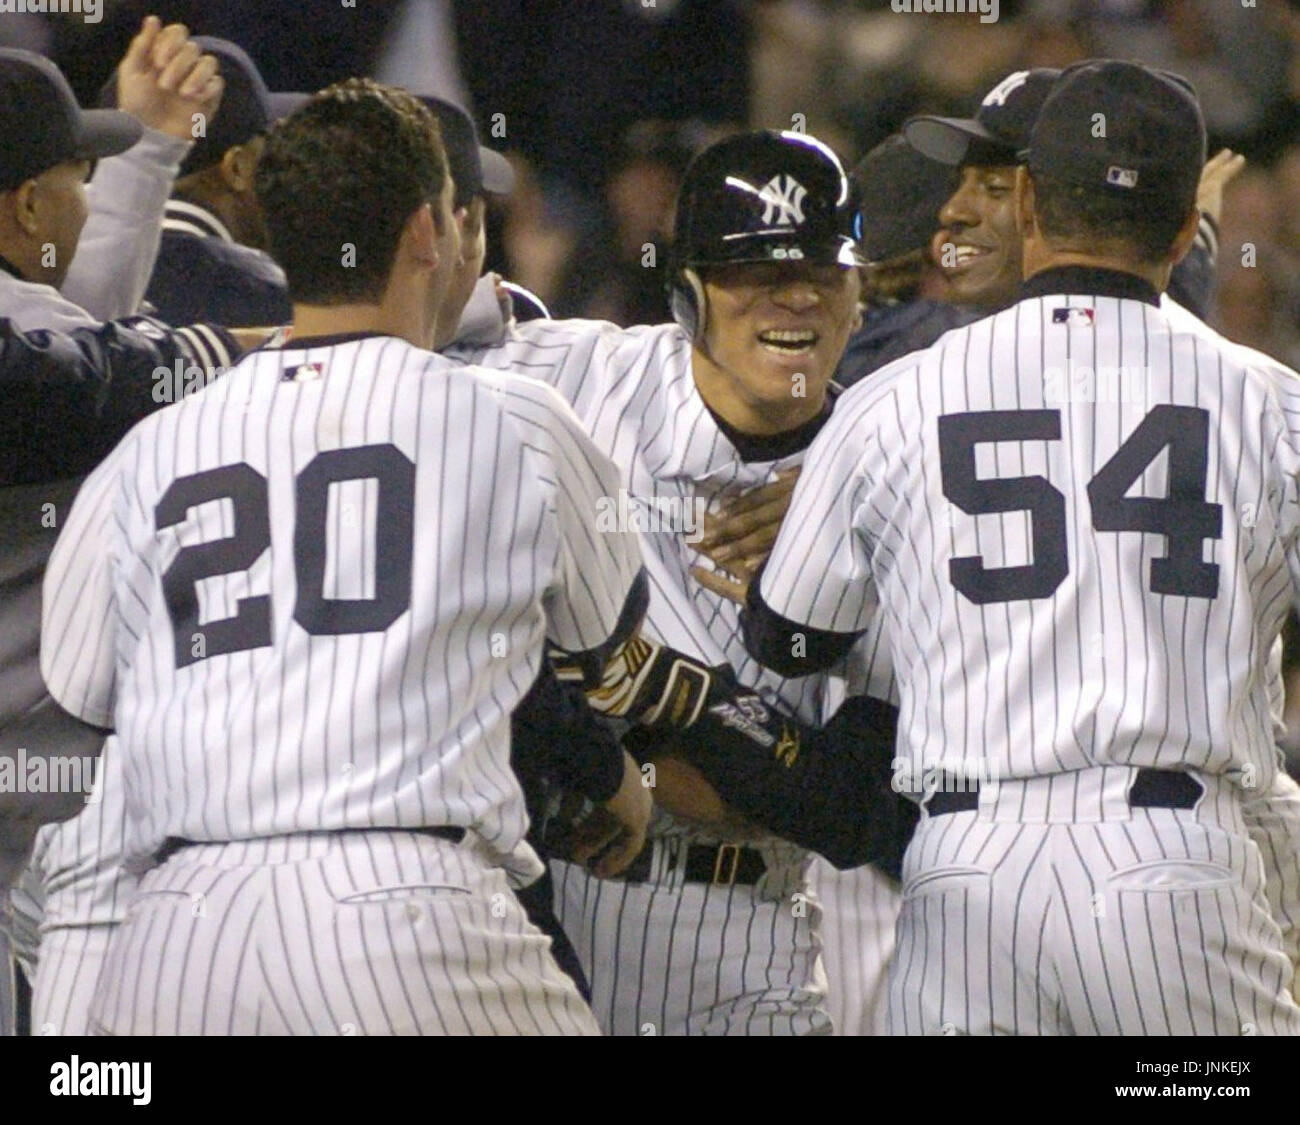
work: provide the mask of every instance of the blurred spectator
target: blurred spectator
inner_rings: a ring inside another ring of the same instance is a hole
[[[1296,178],[1300,173],[1300,148],[1293,146],[1275,168],[1249,167],[1226,191],[1220,243],[1220,286],[1216,327],[1230,339],[1267,353],[1290,366],[1300,366],[1300,242],[1293,213],[1297,199]]]
[[[606,184],[599,222],[584,232],[557,291],[555,313],[560,316],[574,315],[613,321],[621,325],[662,323],[670,318],[663,280],[663,257],[671,238],[676,195],[690,157],[721,134],[697,123],[679,125],[657,121],[635,123],[624,136]]]
[[[745,120],[748,103],[748,61],[752,4],[738,0],[658,0],[651,6],[639,0],[608,0],[576,4],[566,0],[464,0],[456,5],[456,29],[462,68],[485,140],[523,151],[546,183],[554,179],[582,197],[596,197],[620,139],[631,125],[643,119]],[[503,125],[504,137],[491,126]]]

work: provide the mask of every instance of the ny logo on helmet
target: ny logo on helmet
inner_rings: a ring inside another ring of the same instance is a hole
[[[1017,89],[1025,84],[1029,76],[1029,71],[1017,71],[1006,77],[986,95],[982,102],[982,106],[1001,106],[1005,105],[1007,98]]]
[[[759,192],[759,197],[764,205],[762,221],[766,224],[776,223],[783,226],[798,225],[804,221],[802,202],[807,193],[804,187],[787,174],[780,174],[772,178]]]

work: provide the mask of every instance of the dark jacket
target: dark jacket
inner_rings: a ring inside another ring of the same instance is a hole
[[[159,251],[146,296],[159,318],[177,326],[205,320],[233,327],[278,326],[289,322],[293,316],[283,270],[264,252],[235,242],[215,216],[193,204],[171,199],[166,206]]]

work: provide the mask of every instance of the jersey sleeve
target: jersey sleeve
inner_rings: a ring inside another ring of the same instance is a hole
[[[41,672],[51,696],[67,712],[93,726],[112,730],[116,690],[116,634],[118,619],[113,569],[116,550],[117,493],[120,486],[120,446],[86,481],[78,493],[55,544],[44,578],[40,662]]]
[[[846,409],[843,402],[812,445],[772,552],[750,587],[742,617],[746,646],[754,657],[785,676],[802,676],[826,669],[849,653],[859,635],[868,627],[877,600],[870,567],[871,545],[868,530],[860,524],[863,500],[871,485],[869,458],[873,442],[869,419],[862,410]]]
[[[524,445],[534,455],[539,482],[548,490],[556,524],[557,549],[551,581],[545,597],[549,641],[562,652],[601,660],[636,630],[648,604],[648,583],[643,569],[638,536],[630,530],[620,530],[615,517],[620,475],[614,463],[595,446],[572,410],[553,390],[529,380],[511,379],[506,385],[507,409],[523,432]]]

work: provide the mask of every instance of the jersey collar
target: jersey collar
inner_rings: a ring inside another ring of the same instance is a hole
[[[1104,268],[1070,265],[1046,269],[1026,280],[1021,287],[1020,298],[1027,298],[1066,294],[1101,296],[1138,300],[1159,307],[1160,296],[1156,288],[1137,276],[1120,271]]]
[[[184,233],[200,237],[212,237],[226,243],[233,243],[234,239],[223,223],[212,213],[206,209],[190,202],[173,198],[166,201],[162,226],[163,231]]]

